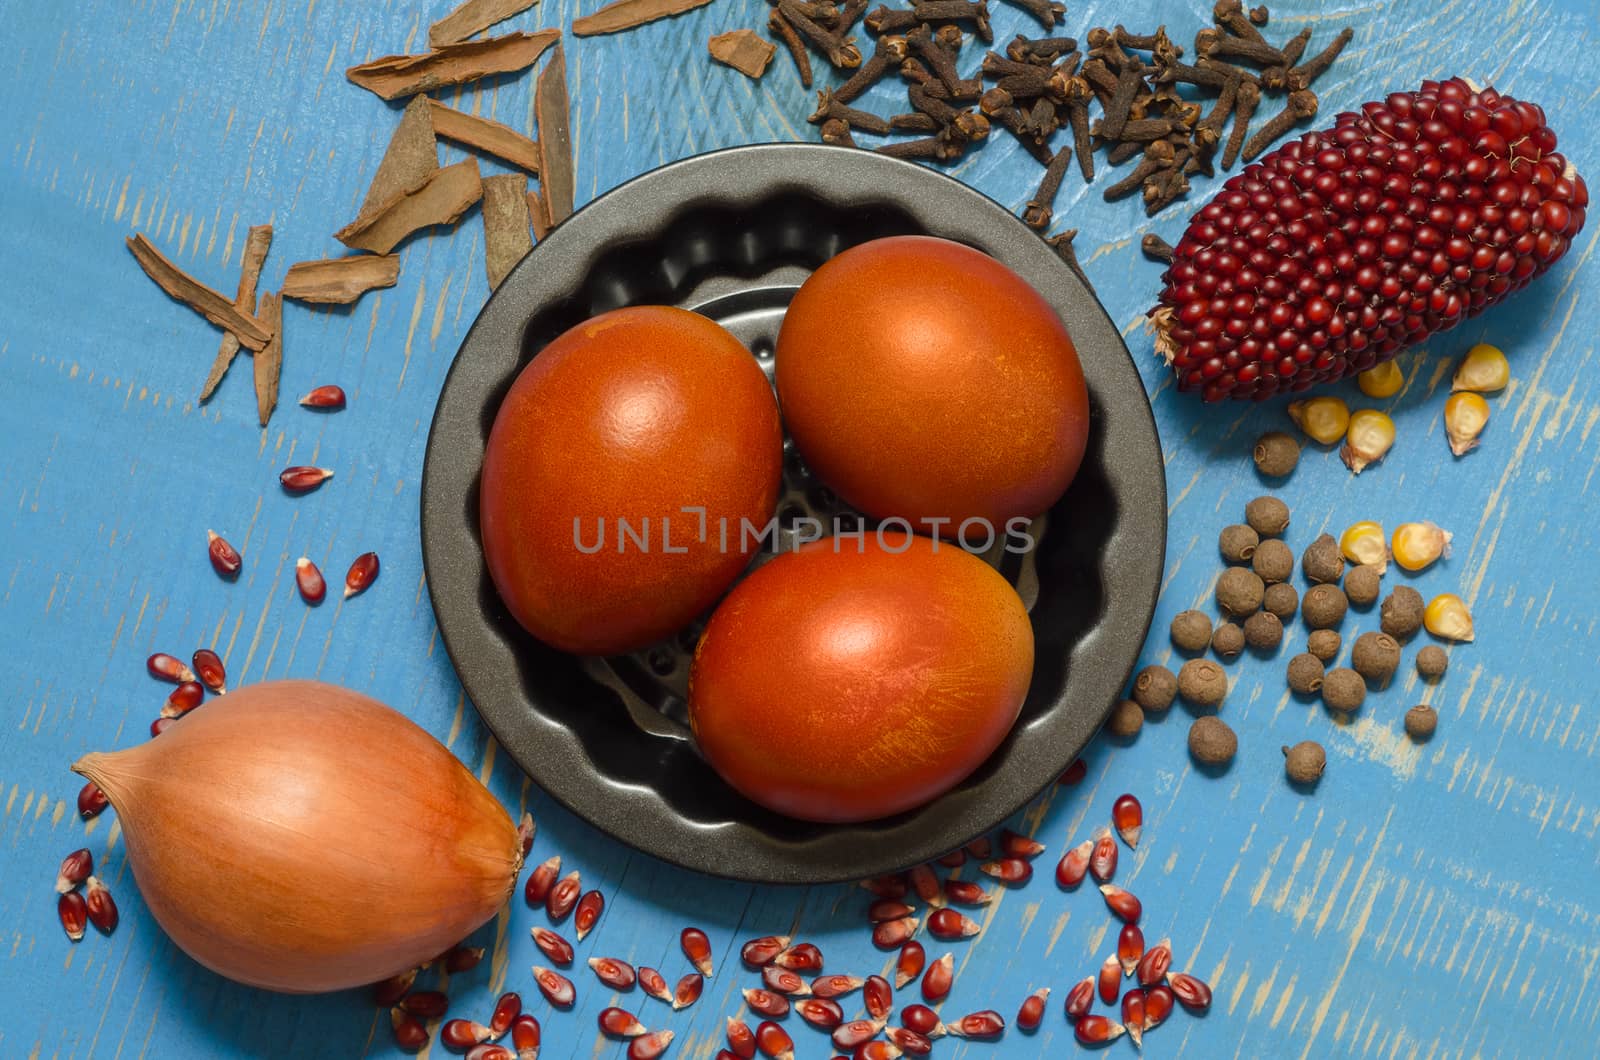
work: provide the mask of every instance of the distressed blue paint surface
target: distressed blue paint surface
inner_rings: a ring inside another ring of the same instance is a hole
[[[338,252],[329,234],[353,214],[399,110],[344,81],[347,64],[423,45],[427,24],[449,5],[76,0],[7,5],[6,141],[0,144],[0,634],[0,982],[0,1056],[391,1055],[386,1018],[357,993],[295,1000],[233,986],[191,964],[157,929],[135,890],[111,814],[86,827],[71,812],[73,757],[140,741],[166,690],[142,674],[148,652],[216,645],[235,683],[312,674],[381,696],[449,743],[513,807],[525,800],[541,824],[534,859],[558,853],[610,902],[599,928],[580,948],[577,1012],[552,1016],[532,988],[528,909],[479,933],[497,959],[450,985],[459,1014],[485,1018],[502,976],[545,1021],[545,1057],[621,1054],[595,1034],[594,1014],[611,1000],[580,963],[599,953],[682,973],[676,931],[692,921],[712,933],[720,970],[698,1005],[678,1015],[635,993],[623,1003],[680,1034],[670,1056],[710,1058],[750,976],[736,970],[736,939],[791,931],[823,945],[831,972],[881,968],[861,925],[864,891],[755,888],[701,878],[631,854],[549,803],[488,743],[439,646],[421,574],[415,519],[427,422],[454,349],[486,295],[479,219],[405,245],[400,285],[342,311],[287,307],[282,409],[260,431],[243,361],[204,409],[192,402],[219,334],[153,288],[121,247],[124,235],[141,230],[200,278],[231,292],[246,226],[271,219],[278,230],[262,289],[275,289],[289,263]],[[1084,786],[1051,792],[1019,822],[1051,843],[1036,883],[990,906],[981,938],[961,945],[948,1015],[994,1006],[1008,1017],[1036,985],[1057,990],[1037,1037],[939,1045],[937,1056],[1056,1056],[1073,1049],[1058,1002],[1115,944],[1098,896],[1057,892],[1048,869],[1065,844],[1089,834],[1124,789],[1145,799],[1145,839],[1117,876],[1143,898],[1149,937],[1173,936],[1178,962],[1215,983],[1217,1004],[1204,1020],[1178,1013],[1148,1040],[1153,1055],[1592,1056],[1600,911],[1597,904],[1596,674],[1596,404],[1593,227],[1552,275],[1521,297],[1406,358],[1407,388],[1390,402],[1401,439],[1386,462],[1354,480],[1331,453],[1310,451],[1282,493],[1294,509],[1293,547],[1359,519],[1431,518],[1457,534],[1452,558],[1412,581],[1426,594],[1455,589],[1474,604],[1479,641],[1452,651],[1449,677],[1432,691],[1405,679],[1344,726],[1284,694],[1280,660],[1235,662],[1225,716],[1241,735],[1241,756],[1220,778],[1190,769],[1183,707],[1152,723],[1130,749],[1095,743]],[[782,53],[759,85],[701,58],[708,34],[765,20],[756,0],[725,0],[624,36],[568,41],[580,202],[656,164],[722,145],[808,136],[809,102]],[[1426,78],[1466,73],[1542,102],[1580,169],[1599,169],[1590,65],[1597,20],[1590,2],[1321,5],[1299,0],[1274,11],[1278,37],[1314,18],[1317,49],[1347,20],[1358,34],[1321,92],[1324,117]],[[1210,596],[1215,532],[1259,492],[1247,443],[1283,418],[1281,404],[1205,409],[1173,393],[1137,324],[1160,274],[1136,249],[1151,227],[1175,239],[1195,200],[1151,226],[1133,201],[1109,206],[1070,177],[1056,208],[1137,357],[1166,441],[1172,525],[1167,584],[1157,623]],[[1453,358],[1478,339],[1503,345],[1514,367],[1480,452],[1451,459],[1439,417]],[[86,843],[121,903],[121,930],[69,948],[56,925],[50,882],[60,855]],[[362,550],[382,553],[383,577],[366,596],[308,611],[294,594],[293,559],[309,553],[333,578]],[[1039,172],[1003,137],[953,172],[1014,209],[1027,200]],[[1071,4],[1066,30],[1164,20],[1186,41],[1210,4],[1123,4]],[[531,130],[531,77],[508,77],[444,96],[455,104]],[[1278,747],[1306,737],[1329,747],[1329,773],[1310,797],[1285,787]],[[248,565],[237,585],[219,582],[201,558],[208,526],[240,545]],[[326,464],[338,477],[313,496],[286,498],[273,478],[288,463]],[[1441,710],[1439,735],[1419,750],[1399,730],[1404,708],[1426,698]],[[294,407],[295,396],[330,380],[351,391],[349,411],[320,417]],[[562,25],[592,7],[547,0],[513,25]],[[802,1057],[828,1056],[824,1038],[790,1018]],[[1008,8],[994,18],[999,41],[1032,26]],[[904,96],[897,85],[874,90],[866,104],[886,114]],[[1170,657],[1159,631],[1144,660]]]

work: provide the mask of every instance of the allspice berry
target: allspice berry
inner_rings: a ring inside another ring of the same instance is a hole
[[[1380,608],[1380,625],[1383,631],[1399,641],[1406,641],[1422,627],[1425,604],[1419,592],[1406,584],[1395,587],[1384,600]]]
[[[1213,715],[1197,718],[1191,726],[1188,736],[1188,745],[1191,755],[1199,762],[1209,765],[1221,765],[1231,761],[1237,751],[1237,738],[1231,727]]]
[[[1247,525],[1235,524],[1224,527],[1219,536],[1219,549],[1224,560],[1230,564],[1240,564],[1250,561],[1257,549],[1259,538],[1257,532]]]
[[[1320,690],[1323,683],[1325,670],[1323,661],[1308,651],[1296,655],[1289,662],[1286,673],[1288,685],[1293,692],[1303,695],[1313,694]]]
[[[1243,631],[1246,642],[1254,650],[1264,652],[1275,651],[1282,642],[1283,630],[1281,620],[1269,611],[1261,610],[1247,618],[1243,626]]]
[[[1334,537],[1326,533],[1321,535],[1308,546],[1302,556],[1302,569],[1308,580],[1315,583],[1337,583],[1342,576],[1345,562],[1337,542]]]
[[[1286,504],[1276,497],[1262,496],[1254,499],[1246,505],[1246,522],[1262,537],[1274,537],[1282,534],[1289,525],[1290,513]]]
[[[1170,708],[1177,694],[1177,678],[1167,667],[1153,664],[1142,669],[1135,677],[1132,690],[1132,698],[1143,710],[1161,712]]]
[[[1326,753],[1322,746],[1314,741],[1303,741],[1291,747],[1283,747],[1286,775],[1291,782],[1304,785],[1314,784],[1323,774],[1326,764]]]
[[[1129,698],[1117,702],[1106,724],[1107,731],[1114,737],[1128,739],[1135,737],[1141,729],[1144,721],[1144,713],[1139,704]]]
[[[1316,657],[1324,663],[1330,662],[1337,657],[1341,649],[1342,641],[1340,634],[1330,629],[1318,629],[1312,631],[1307,638],[1307,651]]]
[[[1240,567],[1231,567],[1223,572],[1216,585],[1216,601],[1223,611],[1234,616],[1247,616],[1259,610],[1263,599],[1265,586],[1260,576],[1250,570]]]
[[[1299,595],[1294,586],[1286,582],[1267,585],[1263,598],[1263,608],[1274,614],[1282,621],[1287,621],[1295,616],[1299,606]]]
[[[1269,539],[1260,543],[1251,559],[1252,569],[1268,585],[1287,582],[1293,574],[1295,559],[1293,552],[1281,539]]]
[[[1336,668],[1326,672],[1321,690],[1324,704],[1331,710],[1346,712],[1352,712],[1359,709],[1363,704],[1366,692],[1365,680],[1354,669]]]
[[[1394,674],[1400,662],[1401,652],[1399,644],[1388,634],[1376,632],[1366,632],[1357,637],[1352,647],[1351,666],[1368,681],[1381,685],[1386,683]]]
[[[1253,459],[1259,472],[1267,477],[1279,478],[1287,476],[1293,472],[1297,464],[1300,453],[1299,443],[1289,434],[1279,431],[1273,431],[1262,435],[1256,442],[1253,451]]]
[[[1232,621],[1221,623],[1213,634],[1211,646],[1220,657],[1231,658],[1238,656],[1244,649],[1246,640],[1244,630],[1237,624]]]
[[[1404,716],[1404,727],[1407,734],[1415,740],[1426,740],[1432,736],[1437,726],[1437,713],[1435,709],[1425,704],[1420,704],[1409,709]]]
[[[1434,681],[1443,676],[1446,671],[1448,663],[1447,653],[1440,647],[1436,645],[1427,645],[1419,650],[1415,660],[1415,664],[1418,674],[1425,680]]]
[[[1307,627],[1316,630],[1334,628],[1341,624],[1347,612],[1348,602],[1344,594],[1336,584],[1317,584],[1308,589],[1303,598],[1301,610]]]
[[[1197,610],[1187,610],[1180,613],[1173,618],[1170,628],[1171,642],[1181,651],[1196,653],[1204,651],[1211,641],[1212,633],[1211,621],[1207,615]]]
[[[1203,659],[1193,659],[1184,663],[1178,675],[1178,692],[1186,702],[1203,707],[1215,707],[1221,704],[1227,691],[1227,678],[1221,667],[1211,660]]]
[[[1377,601],[1380,591],[1380,576],[1377,566],[1370,564],[1361,564],[1353,568],[1345,575],[1343,585],[1345,594],[1352,605],[1363,608],[1369,607]]]

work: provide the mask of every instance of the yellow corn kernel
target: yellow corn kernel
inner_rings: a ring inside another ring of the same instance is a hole
[[[1478,393],[1464,390],[1453,393],[1446,401],[1444,412],[1444,421],[1452,453],[1459,457],[1476,447],[1480,436],[1488,422],[1490,411],[1487,401]]]
[[[1504,353],[1492,345],[1480,344],[1471,348],[1457,367],[1452,384],[1452,391],[1497,392],[1509,384],[1509,363]]]
[[[1350,561],[1357,564],[1370,564],[1376,566],[1381,574],[1387,569],[1387,553],[1382,525],[1375,521],[1362,521],[1349,526],[1341,536],[1339,543],[1342,554]]]
[[[1357,377],[1357,384],[1362,393],[1373,398],[1386,398],[1392,396],[1400,390],[1404,380],[1397,364],[1391,360],[1359,373]]]
[[[1395,425],[1389,416],[1376,410],[1362,409],[1350,415],[1346,441],[1340,452],[1341,457],[1353,473],[1358,474],[1367,466],[1382,459],[1395,442]]]
[[[1422,570],[1443,556],[1448,556],[1450,543],[1453,535],[1430,521],[1404,523],[1397,527],[1392,535],[1391,548],[1394,559],[1405,570],[1414,572]]]
[[[1344,437],[1350,421],[1350,413],[1343,399],[1329,396],[1292,402],[1286,410],[1297,428],[1316,441],[1325,445],[1333,445]]]
[[[1443,639],[1470,642],[1475,638],[1472,618],[1465,604],[1457,594],[1446,593],[1437,596],[1427,604],[1424,613],[1424,625],[1428,632]]]

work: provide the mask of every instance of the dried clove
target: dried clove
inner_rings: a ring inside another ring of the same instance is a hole
[[[1302,64],[1289,69],[1285,83],[1291,92],[1305,90],[1319,76],[1327,70],[1353,37],[1353,30],[1347,26],[1338,35],[1322,52]]]
[[[1174,248],[1156,233],[1147,233],[1141,239],[1141,250],[1147,258],[1168,264],[1172,263],[1174,255]]]
[[[1249,10],[1248,15],[1250,21],[1257,26],[1264,26],[1268,24],[1270,17],[1269,9],[1265,5],[1261,5]]]
[[[1306,27],[1287,42],[1282,49],[1284,61],[1280,64],[1262,70],[1261,81],[1265,87],[1278,91],[1286,89],[1288,70],[1296,65],[1309,42],[1312,32],[1311,27]]]
[[[1147,216],[1153,216],[1190,190],[1190,183],[1181,168],[1176,167],[1165,172],[1162,178],[1146,182],[1143,189]]]
[[[905,159],[928,158],[944,158],[945,145],[937,135],[924,138],[890,143],[879,146],[875,150],[890,157]]]
[[[836,100],[832,91],[827,88],[818,92],[818,107],[807,120],[814,124],[820,124],[830,119],[839,119],[856,129],[877,134],[886,134],[889,130],[889,123],[878,115],[850,107]]]
[[[881,34],[886,33],[897,34],[914,28],[923,22],[913,10],[892,9],[882,5],[865,15],[864,24],[869,31]]]
[[[1030,136],[1036,144],[1042,147],[1060,125],[1055,105],[1049,98],[1042,96],[1035,101],[1028,114],[1028,120]]]
[[[1296,123],[1314,117],[1318,109],[1318,100],[1315,94],[1306,89],[1292,93],[1284,110],[1270,120],[1258,130],[1245,145],[1243,155],[1244,161],[1249,162],[1266,150],[1275,140],[1286,132]]]
[[[1196,33],[1195,46],[1197,56],[1218,59],[1228,58],[1241,59],[1266,67],[1284,65],[1285,59],[1282,51],[1260,39],[1253,40],[1232,36],[1214,28],[1206,28]]]
[[[1215,66],[1197,66],[1171,60],[1162,61],[1158,56],[1156,80],[1156,84],[1189,84],[1198,87],[1220,90],[1224,87],[1230,76],[1228,72]]]
[[[833,93],[835,99],[843,104],[853,101],[884,76],[891,66],[897,67],[910,55],[905,36],[887,34],[879,37],[873,55],[864,62],[849,79]]]
[[[1007,0],[1012,4],[1022,9],[1041,22],[1045,29],[1052,29],[1058,17],[1065,14],[1065,5],[1054,0]]]
[[[992,43],[993,37],[987,0],[914,0],[912,15],[922,24],[967,22],[972,24],[977,35],[986,43]]]
[[[803,87],[809,89],[813,82],[813,75],[809,53],[794,28],[776,7],[768,15],[768,28],[785,46],[794,62]]]
[[[1091,147],[1087,107],[1092,91],[1087,81],[1081,77],[1073,77],[1068,82],[1065,102],[1068,120],[1073,132],[1074,148],[1086,183],[1092,183],[1094,176],[1094,164]]]
[[[1132,63],[1121,71],[1115,91],[1110,101],[1105,105],[1103,118],[1096,128],[1096,135],[1109,140],[1120,140],[1129,116],[1129,110],[1134,99],[1144,84],[1144,68],[1142,64]]]
[[[1125,123],[1118,138],[1121,143],[1136,142],[1146,142],[1163,139],[1174,133],[1183,130],[1183,122],[1168,118],[1148,118],[1137,120],[1130,120]],[[1103,130],[1103,123],[1097,123],[1093,130],[1094,135],[1106,139],[1110,139]]]
[[[1040,63],[1046,65],[1053,64],[1058,57],[1077,50],[1078,43],[1074,38],[1066,37],[1031,39],[1019,34],[1007,47],[1007,56],[1014,61]]]
[[[1073,242],[1078,233],[1078,229],[1069,229],[1053,237],[1049,237],[1045,240],[1056,252],[1058,256],[1092,294],[1096,290],[1090,281],[1077,258]]]
[[[976,98],[982,91],[981,81],[977,79],[963,79],[957,71],[954,58],[934,38],[927,26],[920,26],[905,36],[910,50],[920,56],[923,62],[945,86],[953,98]]]
[[[777,10],[796,32],[823,55],[832,66],[843,69],[853,69],[861,66],[862,58],[853,37],[838,38],[806,15],[799,7],[800,0],[778,0]]]
[[[1172,44],[1166,33],[1164,26],[1158,28],[1154,34],[1142,35],[1132,34],[1119,24],[1113,30],[1114,39],[1122,48],[1154,52],[1169,48],[1175,57],[1181,57],[1184,50],[1180,47]]]
[[[911,112],[892,116],[888,123],[891,129],[899,131],[934,133],[940,129],[940,124],[928,115],[920,112]]]
[[[1233,120],[1233,127],[1222,157],[1222,168],[1231,169],[1239,154],[1248,132],[1252,116],[1260,101],[1260,88],[1248,82],[1244,82],[1238,87]]]
[[[1164,140],[1159,140],[1144,147],[1144,159],[1135,169],[1122,179],[1105,189],[1103,196],[1106,201],[1111,202],[1132,194],[1157,173],[1173,165],[1176,159],[1176,153],[1172,144]]]
[[[820,131],[821,140],[825,143],[850,147],[859,147],[853,137],[848,123],[841,119],[833,118],[823,122]]]
[[[1053,215],[1053,202],[1071,160],[1072,150],[1071,146],[1064,146],[1054,156],[1048,166],[1034,197],[1026,204],[1022,217],[1025,224],[1036,229],[1047,228]]]

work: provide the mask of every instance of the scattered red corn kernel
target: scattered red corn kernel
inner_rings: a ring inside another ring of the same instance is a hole
[[[179,719],[171,717],[158,717],[151,722],[149,730],[151,738],[159,736],[171,726],[176,723]]]
[[[1158,1026],[1168,1018],[1174,1007],[1174,995],[1166,985],[1158,984],[1144,989],[1144,1017],[1141,1032],[1147,1032]]]
[[[870,923],[876,924],[904,918],[913,914],[913,908],[902,901],[893,899],[878,899],[869,906],[867,913],[867,918]]]
[[[1109,1042],[1125,1033],[1126,1028],[1122,1025],[1102,1016],[1092,1014],[1079,1017],[1074,1026],[1075,1037],[1083,1044],[1094,1045]]]
[[[843,1023],[831,1032],[831,1039],[835,1047],[843,1051],[853,1050],[880,1034],[885,1025],[884,1021],[863,1019]]]
[[[118,909],[109,890],[96,876],[88,875],[84,882],[88,919],[101,933],[109,935],[114,931],[119,921]],[[1207,1003],[1209,1003],[1209,992],[1207,992]]]
[[[590,890],[579,898],[574,914],[574,930],[580,942],[591,931],[602,913],[605,902],[603,894],[597,890]]]
[[[588,961],[588,965],[600,981],[616,990],[624,990],[633,986],[639,977],[632,965],[618,959],[591,957]]]
[[[1088,869],[1098,883],[1108,882],[1115,873],[1118,859],[1118,849],[1110,829],[1102,827],[1096,831]]]
[[[297,559],[295,572],[296,586],[302,598],[307,604],[315,606],[323,601],[326,595],[326,581],[319,568],[308,557],[302,556]]]
[[[952,908],[941,908],[933,912],[928,919],[928,930],[936,938],[946,941],[953,941],[973,937],[981,932],[981,925]]]
[[[560,921],[570,913],[576,904],[582,889],[580,872],[574,870],[563,877],[552,887],[546,898],[546,912],[552,921]]]
[[[1138,799],[1131,794],[1123,794],[1114,802],[1112,810],[1112,821],[1119,835],[1130,848],[1135,848],[1142,832],[1142,806]]]
[[[631,1041],[626,1054],[628,1060],[655,1060],[665,1052],[675,1036],[673,1031],[661,1030],[635,1038]]]
[[[1006,857],[999,860],[982,863],[979,867],[980,871],[989,876],[1007,884],[1018,885],[1024,884],[1030,880],[1033,872],[1030,862],[1022,858]]]
[[[921,1056],[931,1054],[934,1043],[927,1037],[907,1027],[886,1027],[885,1034],[888,1041],[906,1055]]]
[[[1051,989],[1046,987],[1035,991],[1026,998],[1020,1007],[1016,1020],[1018,1027],[1025,1031],[1034,1031],[1041,1023]]]
[[[747,941],[741,949],[741,961],[753,968],[758,968],[769,963],[789,945],[790,936],[773,936],[769,935]]]
[[[646,1033],[648,1028],[632,1014],[620,1008],[614,1007],[606,1007],[597,1015],[597,1024],[602,1032],[610,1037],[628,1038],[637,1037]]]
[[[521,1013],[522,1003],[520,995],[515,992],[505,992],[497,1000],[489,1025],[492,1037],[496,1039],[504,1036]]]
[[[360,555],[352,563],[346,575],[344,595],[346,599],[364,591],[377,579],[381,566],[376,552],[368,552]]]
[[[198,681],[190,681],[177,685],[166,699],[158,717],[169,719],[179,718],[201,704],[205,693],[204,686]]]
[[[1069,850],[1061,858],[1056,870],[1056,878],[1059,885],[1066,888],[1077,887],[1086,876],[1092,852],[1095,844],[1093,840],[1085,840]]]
[[[1074,760],[1059,778],[1058,783],[1067,786],[1074,786],[1081,783],[1086,776],[1088,766],[1079,758]]]
[[[280,484],[285,491],[294,494],[302,494],[312,491],[333,476],[334,472],[330,469],[308,466],[291,466],[280,472]]]
[[[544,904],[559,874],[561,860],[559,856],[553,856],[544,862],[530,873],[525,885],[524,896],[529,908],[536,908]]]
[[[907,871],[907,878],[913,890],[924,903],[932,907],[944,906],[944,897],[938,876],[928,864],[920,864]]]
[[[813,995],[818,998],[827,999],[840,997],[862,987],[865,980],[859,977],[837,974],[820,976],[812,981],[811,988]]]
[[[892,1010],[893,1002],[893,989],[884,977],[877,975],[867,977],[863,987],[863,1004],[870,1018],[877,1020],[886,1020]]]
[[[377,983],[373,989],[373,1003],[382,1007],[394,1006],[410,989],[418,976],[419,969],[413,969]]]
[[[741,992],[747,1005],[754,1013],[774,1018],[780,1018],[787,1014],[791,1004],[785,996],[763,989],[745,989]]]
[[[325,384],[315,388],[298,400],[301,406],[318,410],[337,411],[346,407],[346,396],[341,387],[331,384]]]
[[[1212,1001],[1212,992],[1208,984],[1188,973],[1168,973],[1167,982],[1175,998],[1189,1009],[1202,1010],[1208,1009]]]
[[[1128,923],[1137,923],[1142,913],[1142,904],[1138,898],[1129,891],[1111,884],[1103,884],[1099,887],[1107,907],[1117,916]]]
[[[807,941],[787,947],[774,958],[772,963],[790,970],[808,974],[820,971],[823,965],[823,954],[817,946]]]
[[[974,881],[947,879],[944,886],[947,899],[951,902],[971,906],[981,906],[989,904],[993,899],[993,893]]]
[[[915,1032],[931,1039],[946,1034],[946,1028],[935,1011],[923,1004],[913,1004],[901,1009],[901,1024]]]
[[[757,1046],[754,1032],[745,1022],[734,1017],[728,1017],[726,1023],[726,1036],[730,1052],[741,1060],[752,1060],[756,1056]]]
[[[1129,922],[1124,924],[1119,933],[1117,954],[1125,976],[1132,975],[1144,953],[1145,942],[1142,930],[1137,923]]]
[[[895,985],[896,989],[902,988],[922,974],[926,961],[925,948],[918,942],[912,940],[904,943],[897,957]]]
[[[554,963],[564,966],[571,964],[574,958],[574,949],[571,943],[554,931],[541,927],[533,927],[530,932],[536,945],[546,957]]]
[[[860,886],[880,898],[902,899],[910,892],[904,877],[897,875],[888,875],[868,879],[860,881]]]
[[[463,1052],[481,1043],[488,1041],[491,1035],[489,1027],[475,1021],[460,1018],[447,1021],[439,1028],[439,1039],[446,1047],[458,1052]]]
[[[395,1007],[390,1010],[392,1035],[397,1046],[403,1050],[411,1052],[419,1051],[428,1044],[428,1034],[422,1022],[402,1009]]]
[[[147,671],[156,679],[176,684],[195,680],[195,674],[187,665],[172,655],[158,652],[149,656],[147,660]]]
[[[702,975],[710,978],[713,974],[713,970],[710,941],[704,931],[694,927],[686,927],[680,934],[680,943],[684,953]]]
[[[58,902],[58,916],[63,929],[72,942],[81,941],[84,936],[88,918],[88,910],[85,898],[76,891],[69,891],[60,895]]]
[[[1136,976],[1140,986],[1147,987],[1157,984],[1166,976],[1171,964],[1172,954],[1169,939],[1162,939],[1156,946],[1149,948],[1136,966]]]
[[[1095,993],[1096,981],[1095,976],[1089,976],[1080,981],[1069,990],[1065,1000],[1065,1013],[1068,1020],[1072,1022],[1088,1013],[1092,1005]]]
[[[777,1023],[769,1020],[761,1023],[756,1030],[756,1039],[758,1047],[763,1054],[773,1060],[794,1060],[794,1043],[789,1034]]]
[[[59,868],[54,888],[59,895],[72,891],[91,875],[93,871],[92,853],[86,848],[82,848],[71,853],[64,858]]]
[[[535,966],[533,970],[536,983],[544,996],[551,1004],[560,1007],[566,1007],[572,1005],[575,999],[575,988],[572,982],[564,976],[550,969]]]
[[[109,799],[94,781],[87,781],[78,793],[77,806],[80,818],[87,820],[94,818],[106,809],[109,804]]]
[[[991,860],[993,852],[993,844],[989,836],[979,836],[966,844],[964,848],[967,854],[976,861],[984,861]]]
[[[810,984],[796,972],[774,965],[765,966],[762,970],[762,980],[767,989],[790,996],[808,996],[811,992]]]
[[[648,995],[669,1004],[674,1000],[673,992],[668,986],[663,976],[656,969],[646,966],[640,966],[637,972],[637,979],[641,988]]]
[[[930,1004],[939,1002],[948,994],[953,982],[953,954],[947,953],[929,965],[921,980],[921,990],[924,1000]]]
[[[919,926],[919,920],[914,916],[886,922],[875,925],[872,934],[872,940],[878,947],[886,949],[902,945],[914,935]]]
[[[698,1000],[703,992],[704,984],[704,976],[698,972],[691,972],[680,978],[673,991],[672,1008],[676,1010],[688,1007]]]
[[[808,1024],[830,1032],[845,1021],[842,1007],[836,1002],[829,999],[813,997],[805,997],[793,1003],[793,1008]]]
[[[200,682],[212,693],[220,695],[226,692],[226,672],[221,658],[216,652],[208,648],[199,648],[192,655],[192,667]]]
[[[1107,958],[1100,968],[1097,978],[1099,996],[1103,1002],[1109,1005],[1116,1003],[1119,995],[1122,976],[1119,959],[1114,954]]]
[[[1032,838],[1005,828],[1000,834],[1001,851],[1005,857],[1031,859],[1046,851],[1046,846]]]
[[[516,1051],[518,1060],[537,1060],[542,1037],[542,1028],[537,1018],[524,1012],[513,1021],[510,1032],[512,1044]]]
[[[1000,1036],[1005,1028],[1005,1021],[999,1013],[992,1010],[984,1010],[967,1015],[952,1023],[946,1024],[949,1034],[966,1038],[988,1038]]]
[[[413,991],[400,999],[399,1006],[411,1014],[423,1020],[433,1020],[442,1017],[449,1008],[449,997],[440,991],[431,990],[429,991]]]
[[[958,848],[939,857],[936,861],[940,866],[953,869],[961,867],[966,862],[966,854],[963,849]]]
[[[237,578],[242,568],[242,557],[235,547],[224,538],[208,528],[208,556],[211,564],[218,575],[225,580],[232,580]]]
[[[1136,1048],[1142,1048],[1142,1037],[1145,1015],[1145,996],[1142,989],[1135,988],[1123,995],[1121,1003],[1121,1018],[1126,1031]]]

